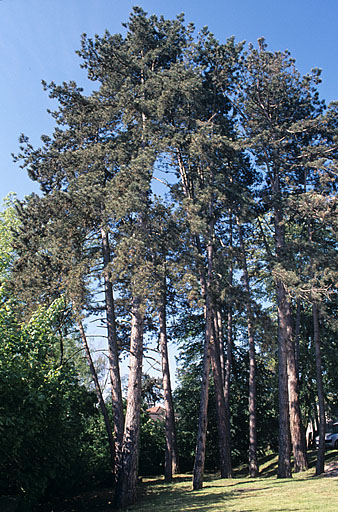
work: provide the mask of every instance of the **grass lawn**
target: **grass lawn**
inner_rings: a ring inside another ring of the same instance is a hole
[[[276,458],[267,458],[261,468],[262,474],[259,478],[251,479],[241,476],[239,470],[232,479],[220,479],[215,475],[206,475],[203,489],[198,491],[192,491],[191,475],[178,475],[172,484],[167,484],[161,479],[150,478],[144,480],[140,490],[140,497],[137,504],[127,510],[135,512],[177,512],[181,511],[190,512],[266,512],[270,511],[281,512],[305,512],[309,511],[324,512],[338,512],[338,477],[315,477],[313,468],[303,473],[294,475],[292,479],[277,479],[275,475],[276,465]],[[328,452],[327,461],[337,460],[337,452]]]
[[[234,472],[234,479],[220,479],[214,474],[206,475],[203,489],[199,491],[192,491],[192,476],[188,474],[176,476],[173,483],[167,485],[162,477],[144,478],[139,487],[139,498],[135,505],[126,509],[131,512],[267,512],[338,512],[338,477],[314,476],[314,468],[316,453],[312,451],[309,455],[311,468],[306,472],[294,475],[292,479],[284,479],[280,480],[276,479],[277,465],[277,457],[272,455],[260,461],[260,478],[250,479],[246,477],[247,467],[237,468]],[[105,489],[89,490],[68,498],[56,500],[42,504],[36,508],[34,512],[114,512],[112,505],[114,498],[112,488]],[[331,466],[338,469],[338,451],[326,452],[326,468]],[[4,509],[0,502],[0,512],[11,512],[15,509]]]

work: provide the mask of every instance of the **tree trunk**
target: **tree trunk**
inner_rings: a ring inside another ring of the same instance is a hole
[[[293,452],[295,461],[295,471],[305,470],[308,466],[306,454],[305,438],[301,420],[298,390],[298,382],[295,358],[295,341],[290,301],[285,288],[279,277],[275,277],[277,292],[278,322],[279,370],[279,401],[280,429],[279,436],[280,444],[279,448],[280,452],[279,471],[277,475],[281,478],[291,476],[291,468],[289,444],[289,440],[291,434]],[[279,175],[279,170],[275,168],[273,178],[273,185],[275,225],[275,242],[277,262],[283,268],[287,255],[285,236],[284,220]],[[275,162],[278,162],[278,155],[275,154]],[[287,403],[288,411],[284,410]],[[283,431],[287,429],[291,433]]]
[[[252,314],[249,313],[247,322],[249,346],[249,476],[254,478],[258,476],[259,470],[257,452],[257,425],[256,402],[256,370],[255,351],[254,332]]]
[[[319,414],[319,445],[317,454],[316,471],[316,475],[320,475],[324,472],[325,450],[325,436],[326,426],[325,409],[324,394],[322,376],[322,366],[321,353],[319,329],[319,321],[318,306],[314,303],[312,307],[313,315],[313,335],[315,348],[316,364],[316,374],[318,398]]]
[[[166,442],[165,453],[165,481],[170,482],[172,479],[172,475],[178,472],[178,457],[176,441],[176,437],[175,420],[171,386],[167,341],[166,318],[166,298],[164,292],[162,299],[162,303],[159,309],[160,342],[161,357],[162,363],[163,386],[165,411],[165,438]]]
[[[245,247],[242,230],[240,223],[237,218],[238,229],[242,258],[243,275],[244,281],[244,286],[247,296],[246,306],[247,308],[247,321],[249,348],[249,477],[257,477],[259,471],[257,453],[257,425],[256,402],[256,363],[255,352],[254,329],[254,322],[251,304],[251,294]]]
[[[296,318],[295,339],[295,364],[298,381],[299,381],[299,368],[300,346],[300,335],[301,313],[301,304],[300,299],[297,299],[296,312]]]
[[[230,411],[230,385],[232,365],[233,339],[233,328],[232,324],[233,320],[232,315],[232,297],[231,297],[233,282],[233,269],[232,260],[233,238],[232,216],[232,212],[229,210],[229,245],[231,253],[230,254],[229,277],[229,289],[230,291],[228,299],[227,329],[227,337],[226,356],[224,376],[224,395],[226,415],[226,422],[227,438],[231,445],[231,425],[230,420],[231,416]]]
[[[101,228],[102,250],[104,265],[104,281],[107,327],[109,362],[109,366],[111,383],[112,403],[113,418],[116,450],[116,473],[118,475],[120,463],[123,438],[124,421],[122,393],[119,366],[119,359],[116,326],[114,301],[112,284],[110,279],[111,275],[109,268],[111,258],[108,235],[103,228]]]
[[[95,367],[92,359],[87,339],[82,322],[78,319],[78,325],[81,337],[87,360],[93,380],[100,408],[104,419],[108,440],[110,452],[111,462],[114,473],[116,475],[115,456],[115,446],[114,439],[112,433],[112,429],[109,418],[108,413],[103,397],[100,385],[98,379]]]
[[[224,341],[223,332],[222,317],[221,313],[220,308],[217,304],[216,306],[216,316],[214,320],[216,336],[216,344],[218,341],[219,350],[219,354],[221,369],[222,381],[223,387],[224,389],[225,377],[225,358]]]
[[[300,407],[299,403],[298,382],[296,367],[295,352],[295,348],[292,335],[287,337],[287,360],[288,382],[289,405],[290,423],[291,436],[294,459],[294,468],[295,472],[305,471],[308,467],[308,463],[306,453],[306,447],[304,435],[304,430],[302,426]],[[290,311],[288,315],[292,315]]]
[[[227,317],[227,336],[226,355],[224,377],[224,390],[225,408],[226,406],[228,420],[227,425],[227,429],[229,433],[231,439],[230,430],[230,385],[232,362],[232,353],[233,349],[232,334],[232,314],[231,307],[229,304],[229,309]]]
[[[232,473],[230,446],[230,440],[227,435],[227,428],[228,420],[224,397],[224,391],[220,361],[219,346],[213,334],[211,338],[210,348],[211,360],[215,390],[216,409],[218,434],[219,456],[220,470],[222,478],[231,478]]]
[[[287,478],[291,477],[291,444],[290,427],[289,404],[288,377],[288,348],[293,337],[290,306],[286,290],[280,278],[275,277],[278,315],[278,357],[279,365],[278,369],[279,391],[279,447],[278,478]],[[285,231],[283,221],[283,215],[281,194],[279,176],[279,171],[275,168],[272,183],[272,191],[274,198],[275,245],[276,251],[277,263],[283,266],[286,254]],[[278,162],[278,155],[275,155],[275,161]]]
[[[205,460],[207,421],[207,416],[209,385],[210,355],[210,345],[213,328],[212,324],[213,320],[212,315],[211,292],[211,281],[213,266],[213,247],[211,235],[207,246],[208,268],[207,281],[202,271],[201,283],[202,281],[202,294],[205,300],[205,314],[206,320],[205,335],[203,357],[203,364],[201,390],[201,394],[198,429],[195,459],[193,474],[193,490],[201,489],[203,485],[203,477]]]
[[[208,204],[209,228],[206,256],[207,262],[207,271],[201,268],[201,276],[200,274],[202,296],[204,301],[205,325],[205,337],[203,353],[203,364],[201,390],[201,395],[198,430],[197,437],[195,459],[193,474],[193,488],[196,490],[202,488],[203,484],[203,476],[205,460],[206,445],[207,415],[209,387],[210,357],[211,357],[210,346],[215,327],[213,324],[214,320],[212,308],[212,290],[213,256],[214,224],[215,220],[214,213],[214,198],[212,193]],[[189,183],[187,174],[180,150],[177,148],[177,157],[181,178],[184,195],[188,198],[194,200],[194,191],[189,188]],[[204,256],[200,241],[199,235],[195,235],[195,241],[196,247],[200,256]],[[225,439],[226,434],[219,430],[220,437]],[[217,424],[221,429],[221,423]],[[188,210],[188,217],[191,215]],[[212,172],[212,182],[213,180],[213,170]]]
[[[287,317],[288,303],[285,290],[282,282],[277,279],[277,294],[278,316],[279,323],[278,328],[278,358],[279,364],[278,369],[279,391],[279,449],[278,472],[278,478],[291,478],[291,442],[290,433],[289,410],[288,382],[287,367],[287,338],[289,334],[288,330]]]
[[[143,346],[143,329],[144,319],[142,311],[141,299],[134,298],[132,303],[131,320],[130,363],[130,367],[128,384],[127,405],[122,451],[121,467],[118,475],[115,500],[117,508],[124,508],[134,503],[136,499],[139,447],[140,418],[141,396],[142,370]]]
[[[193,474],[193,490],[201,489],[203,485],[203,478],[205,458],[206,444],[207,418],[208,399],[209,387],[210,352],[211,322],[211,316],[210,309],[207,305],[207,320],[206,325],[203,358],[203,365],[201,389],[201,393],[199,417],[198,432],[197,436],[195,460]]]

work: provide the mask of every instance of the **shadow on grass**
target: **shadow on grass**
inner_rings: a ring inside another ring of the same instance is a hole
[[[270,477],[276,476],[277,478],[278,466],[278,454],[270,454],[260,460],[260,472],[259,476],[264,478],[265,477],[272,478]],[[317,459],[317,450],[312,450],[307,452],[308,459],[309,465],[309,469],[315,468]],[[328,463],[332,461],[337,459],[338,454],[337,450],[330,450],[325,453],[325,463]],[[248,472],[247,467],[243,466],[234,471],[234,477],[248,477]],[[310,478],[315,475],[311,475]]]
[[[231,511],[236,499],[240,499],[244,506],[241,508],[241,512],[252,512],[249,501],[254,495],[274,488],[277,495],[283,496],[284,486],[290,483],[290,479],[277,479],[278,460],[276,455],[269,455],[260,461],[262,470],[258,478],[244,478],[247,474],[247,469],[242,467],[235,470],[233,479],[225,480],[214,474],[207,473],[204,478],[204,488],[198,491],[192,491],[192,473],[175,476],[172,483],[166,483],[162,477],[145,478],[139,486],[139,498],[136,505],[127,509],[131,511],[149,512],[150,510],[156,512],[209,512],[213,510]],[[84,492],[70,498],[43,504],[36,508],[36,512],[113,512],[113,491],[109,489],[99,489],[95,491]],[[293,480],[294,485],[314,478],[313,471]],[[335,449],[326,453],[325,459],[326,463],[337,460],[338,453]],[[315,450],[308,453],[310,469],[315,466],[317,454]],[[284,512],[283,508],[274,510],[276,512]],[[294,507],[293,512],[302,511]],[[3,512],[3,508],[0,504],[0,511]]]
[[[265,476],[269,477],[277,474],[278,462],[276,454],[270,454],[265,456],[260,459],[260,472],[259,476],[265,477]],[[247,463],[234,469],[233,474],[233,478],[249,477],[248,467]]]
[[[336,450],[327,450],[325,453],[325,459],[324,457],[325,463],[326,463],[330,462],[334,460],[337,460],[338,456],[338,451]],[[308,451],[309,468],[315,467],[316,466],[317,456],[317,452],[316,450]]]
[[[266,479],[266,485],[262,485],[262,480],[257,479],[238,481],[227,480],[224,486],[224,480],[216,480],[210,474],[205,480],[204,488],[196,492],[191,489],[191,476],[180,476],[175,478],[173,484],[168,484],[163,481],[157,481],[156,487],[154,481],[143,484],[143,494],[135,507],[129,509],[145,512],[151,509],[157,512],[208,512],[212,510],[224,510],[224,512],[233,510],[233,506],[236,499],[240,499],[244,506],[240,512],[253,512],[249,502],[253,496],[266,491],[272,488],[276,489],[278,495],[283,493],[282,489],[285,484],[289,484],[290,480],[274,480],[273,485],[269,485]],[[275,512],[284,512],[285,508],[275,509]],[[294,512],[302,511],[301,509],[293,508]],[[280,487],[280,493],[277,491]]]
[[[153,511],[160,512],[209,512],[216,510],[230,511],[237,507],[240,500],[241,512],[252,512],[251,499],[271,490],[277,496],[283,496],[291,481],[294,489],[303,485],[305,480],[312,480],[314,476],[313,471],[300,474],[298,478],[277,479],[278,459],[277,455],[270,455],[261,460],[261,472],[258,478],[242,478],[246,470],[242,467],[234,471],[234,478],[227,480],[221,479],[214,474],[205,474],[203,490],[192,491],[192,475],[188,474],[176,476],[171,484],[165,483],[163,479],[153,479],[144,483],[139,502],[135,507],[130,509],[142,512],[148,512],[150,504]],[[326,463],[337,459],[337,451],[326,452]],[[310,468],[315,466],[317,454],[313,451],[309,453]],[[275,512],[284,512],[283,502],[274,504],[281,508],[274,508]],[[296,503],[293,512],[303,512]]]
[[[234,499],[239,492],[230,490],[224,487],[216,487],[206,484],[204,488],[198,491],[191,490],[191,478],[184,478],[182,483],[186,483],[185,487],[175,485],[167,484],[160,485],[155,488],[148,488],[146,493],[143,497],[141,496],[135,508],[140,511],[148,511],[151,503],[151,510],[158,512],[207,512],[214,509],[215,505],[222,506],[226,512],[226,504],[229,499]],[[135,510],[132,506],[130,510]],[[182,478],[179,479],[182,482]]]

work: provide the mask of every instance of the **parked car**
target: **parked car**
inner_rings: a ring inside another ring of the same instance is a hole
[[[325,447],[328,448],[333,448],[338,449],[338,422],[335,422],[329,427],[329,431],[325,434]],[[319,436],[317,436],[316,439],[316,445],[318,449],[319,441]]]

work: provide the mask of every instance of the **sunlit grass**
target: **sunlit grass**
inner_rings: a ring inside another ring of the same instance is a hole
[[[258,478],[237,477],[238,472],[233,479],[220,479],[215,475],[207,475],[203,489],[198,491],[192,491],[191,475],[177,475],[173,483],[167,484],[161,479],[146,479],[141,488],[141,494],[137,504],[127,510],[135,512],[177,512],[181,511],[192,512],[286,512],[306,512],[310,511],[331,512],[338,512],[338,478],[315,477],[313,467],[306,472],[294,475],[292,479],[277,479],[275,475],[277,461],[275,457],[270,457],[265,460],[261,467],[263,475]],[[327,454],[327,460],[337,459],[337,452]]]

